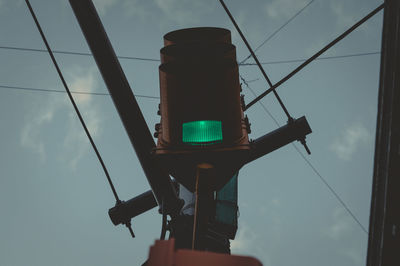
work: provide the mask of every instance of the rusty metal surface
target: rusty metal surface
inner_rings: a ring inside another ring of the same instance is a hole
[[[173,45],[171,44],[190,42],[195,42],[207,40],[209,41],[216,42],[231,43],[231,33],[228,29],[213,27],[197,27],[195,28],[187,28],[174,31],[168,33],[164,35],[164,46]]]

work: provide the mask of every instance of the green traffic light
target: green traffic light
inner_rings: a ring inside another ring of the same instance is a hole
[[[210,145],[222,142],[223,138],[222,133],[222,125],[221,121],[204,120],[202,121],[195,121],[183,123],[182,128],[182,142],[187,144],[194,145]]]

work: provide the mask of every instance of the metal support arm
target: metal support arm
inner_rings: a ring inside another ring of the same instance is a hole
[[[261,157],[292,142],[296,140],[303,142],[305,142],[306,135],[311,133],[312,131],[305,117],[304,116],[297,119],[293,120],[286,125],[279,128],[259,138],[252,142],[252,148],[248,160],[245,162],[248,163]]]
[[[157,203],[154,198],[153,194],[151,190],[148,191],[137,196],[127,201],[123,201],[119,204],[114,207],[109,209],[108,213],[110,218],[114,225],[124,224],[128,221],[137,216],[157,206]]]
[[[131,142],[135,150],[152,190],[157,203],[160,205],[163,199],[165,199],[168,214],[179,210],[180,201],[176,194],[169,177],[157,164],[151,154],[152,149],[155,147],[154,141],[122,69],[98,15],[94,6],[91,0],[71,0],[69,1],[89,46],[114,103]]]

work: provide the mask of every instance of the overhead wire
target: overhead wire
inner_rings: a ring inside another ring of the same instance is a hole
[[[4,85],[0,84],[0,88],[20,90],[44,92],[66,93],[66,90],[45,89],[28,87],[14,86]],[[377,55],[382,53],[380,52],[367,52],[365,53],[361,53],[342,55],[333,56],[319,57],[315,59],[315,61],[322,60],[327,60],[345,58],[358,57],[362,56]],[[292,60],[285,60],[277,61],[263,62],[260,64],[281,64],[288,63],[303,62],[308,59],[294,59]],[[75,91],[71,91],[72,94],[86,94],[91,95],[110,96],[110,94],[106,92],[102,93],[103,92],[91,92]],[[158,99],[161,97],[155,96],[144,95],[138,94],[134,94],[134,96],[140,98]],[[245,63],[238,65],[243,67],[248,66],[255,66],[255,63]],[[259,80],[259,78],[251,80],[245,81],[248,83],[254,82]]]
[[[302,8],[296,13],[280,27],[271,34],[259,45],[254,49],[254,52],[256,52],[266,43],[271,39],[286,26],[292,21],[308,7],[316,0],[311,0]],[[245,62],[250,58],[251,58],[251,52],[250,54],[241,61],[240,61],[239,65],[244,63]]]
[[[42,29],[39,22],[29,1],[30,0],[25,0],[26,3],[34,21],[41,36],[49,54],[53,63],[66,91],[73,106],[81,123],[90,142],[102,167],[108,181],[117,203],[121,203],[110,176],[108,171],[102,158],[87,127],[79,110],[72,96],[72,94],[65,80],[52,51],[50,47]]]
[[[311,162],[300,150],[293,142],[292,145],[298,153],[312,170],[329,190],[343,207],[364,232],[368,235],[368,231],[366,229],[356,216],[335,190],[322,175]],[[280,128],[280,124],[277,120],[261,101],[257,102],[260,104],[262,108],[274,122]],[[253,95],[256,98],[256,94],[246,81],[241,75],[240,77],[242,81],[250,91]]]
[[[343,55],[330,56],[320,57],[316,58],[315,61],[322,60],[336,59],[345,58],[355,57],[364,56],[381,54],[381,52],[367,52],[363,53],[359,53]],[[279,64],[292,63],[303,62],[307,60],[308,59],[293,59],[291,60],[269,61],[270,62],[261,62],[262,66],[264,63],[265,65],[270,64]],[[254,63],[241,63],[243,64],[239,64],[239,66],[255,66],[258,64]]]
[[[346,210],[351,216],[353,219],[359,226],[364,232],[364,233],[368,235],[368,231],[359,220],[337,193],[333,188],[327,181],[320,173],[311,162],[299,149],[295,144],[292,144],[293,146],[300,155],[303,158],[313,171],[325,185],[331,192],[340,203]]]
[[[251,54],[253,58],[257,64],[263,76],[269,85],[272,87],[272,83],[266,73],[264,69],[260,63],[258,59],[247,40],[236,22],[233,16],[225,4],[223,0],[219,0],[219,1],[236,29]],[[292,121],[293,119],[289,113],[287,109],[277,92],[274,90],[273,92],[281,107],[288,118],[288,121]]]
[[[10,89],[26,91],[32,91],[45,92],[64,93],[68,93],[64,90],[46,89],[27,87],[14,86],[2,85],[0,83],[0,88]],[[95,92],[72,91],[69,91],[73,94],[95,95],[102,96],[110,96],[110,94],[109,93]],[[144,98],[157,99],[161,98],[156,96],[151,96],[138,94],[134,94],[135,97]]]
[[[10,46],[0,46],[0,49],[4,49],[22,51],[38,52],[42,52],[47,53],[47,50],[43,49],[31,48],[18,47]],[[53,53],[54,54],[76,55],[81,56],[94,56],[90,53],[80,52],[66,51],[58,50],[54,50]],[[117,58],[122,59],[132,60],[147,61],[156,62],[160,62],[160,60],[159,59],[149,58],[140,57],[124,56],[117,56]]]
[[[271,92],[276,93],[276,88],[283,84],[285,82],[314,60],[322,54],[341,40],[353,31],[370,18],[379,12],[385,6],[382,4],[376,8],[367,15],[352,26],[347,30],[332,41],[316,53],[295,69],[290,73],[257,97],[247,105],[246,104],[245,111],[258,101],[267,95]],[[256,62],[258,65],[260,64]]]
[[[319,60],[323,60],[341,58],[353,57],[373,55],[381,53],[379,52],[367,52],[363,53],[358,53],[343,55],[331,56],[319,57],[315,59],[315,61]],[[10,46],[0,46],[0,49],[4,49],[20,51],[37,52],[47,52],[47,50],[41,49]],[[303,62],[308,59],[292,59],[290,60],[283,60],[264,62],[260,62],[262,65],[275,64],[293,63],[298,62]],[[147,61],[160,62],[160,59],[144,58],[140,57],[122,56],[116,56],[120,59],[133,60]],[[77,52],[65,51],[53,51],[53,53],[82,56],[92,56],[92,54],[88,53]],[[239,66],[256,66],[256,63],[238,63]],[[249,82],[251,81],[246,81]]]
[[[264,110],[275,123],[279,128],[280,124],[277,120],[272,114],[265,106],[261,101],[261,106]],[[242,75],[240,73],[239,75],[241,80],[246,86],[254,96],[255,98],[256,96],[256,95],[253,89],[250,87],[249,82],[248,80],[244,79]]]
[[[64,51],[54,51],[52,52],[43,33],[31,6],[28,0],[26,0],[29,9],[48,50],[47,51],[51,57],[66,91],[44,89],[40,89],[12,86],[0,85],[2,88],[50,92],[67,92],[80,120],[101,164],[109,182],[114,195],[117,201],[120,201],[111,180],[107,170],[94,142],[72,97],[72,93],[80,94],[109,95],[108,93],[101,93],[70,91],[65,81],[54,57],[53,53],[76,55],[93,56],[89,53],[85,53]],[[297,151],[328,188],[347,211],[363,230],[366,234],[368,232],[340,197],[312,164],[301,152],[296,145],[292,144]],[[312,0],[289,20],[289,21],[282,26],[260,45],[254,50],[256,51],[299,14],[315,0]],[[370,53],[363,53],[347,55],[324,57],[318,58],[318,60],[325,59],[342,58],[347,57],[377,54],[381,52],[372,52]],[[46,50],[29,48],[25,48],[5,46],[0,46],[0,49],[8,49],[39,52],[46,52]],[[149,58],[118,56],[121,59],[139,60],[146,61],[155,61],[159,62],[161,60]],[[297,62],[306,60],[298,59],[300,60],[292,60],[258,63],[261,64],[271,64]],[[368,15],[364,21],[359,21],[359,25],[353,25],[357,27],[380,10],[383,8],[383,4]],[[262,102],[259,102],[265,111],[279,127],[279,123],[268,110]],[[242,80],[256,98],[255,92],[250,87],[246,81],[241,77]],[[160,97],[156,97],[143,95],[134,95],[138,97],[152,98],[156,99]],[[343,37],[348,34],[347,31],[336,39]],[[253,63],[247,64],[242,63],[243,66],[252,65],[257,65]],[[315,59],[309,58],[306,63]],[[322,50],[326,48],[321,54],[329,48],[324,47]],[[219,1],[224,5],[223,0]],[[284,82],[284,81],[277,86],[273,85],[277,87]],[[268,77],[265,78],[269,81]],[[267,91],[271,91],[271,87],[270,89]]]
[[[368,231],[366,229],[363,225],[351,210],[331,185],[327,181],[311,162],[311,161],[307,159],[294,143],[292,144],[295,149],[303,159],[308,165],[335,197],[364,232],[368,235]],[[334,41],[339,39],[341,36],[342,38],[353,30],[350,29],[357,27],[363,23],[360,21],[365,21],[379,11],[384,6],[382,5],[376,9],[357,23],[351,28],[347,31],[336,39]],[[279,128],[280,124],[279,123],[272,114],[265,106],[262,102],[258,101],[261,106],[263,109],[270,117],[275,123]],[[253,96],[257,98],[256,94],[243,77],[240,75],[242,81],[250,91],[253,95]],[[362,53],[357,55],[359,56],[364,55],[377,54],[375,53]],[[339,56],[335,57],[326,57],[326,59],[339,58]],[[330,49],[325,47],[320,52],[326,48],[325,52],[328,49]],[[343,57],[349,57],[348,55],[346,56],[340,56]],[[253,103],[258,102],[253,100]],[[265,40],[264,44],[267,42]],[[344,34],[348,33],[345,35]]]
[[[306,157],[300,151],[295,144],[291,144],[311,168],[317,175],[320,179],[336,198],[351,216],[364,232],[368,235],[368,232],[362,224],[350,209],[347,205],[333,188]],[[363,19],[357,23],[351,28],[347,31],[341,35],[327,46],[320,50],[319,54],[314,55],[315,58],[311,58],[306,61],[303,65],[305,65],[309,60],[310,62],[328,49],[365,21],[376,13],[383,8],[383,4],[368,15]],[[291,19],[276,31],[259,46],[256,49],[256,50],[263,45],[292,20],[296,16],[314,1],[313,0],[310,2]],[[278,127],[280,126],[279,122],[278,122],[265,106],[262,102],[259,102],[265,112],[268,114]],[[246,86],[257,99],[256,94],[242,76],[240,76],[241,79]],[[260,64],[257,60],[253,53],[240,62],[244,63],[252,54],[256,61],[256,64],[247,64],[250,65],[256,65],[260,66]],[[338,57],[328,57],[331,58],[340,58]],[[256,101],[253,100],[253,105]],[[223,4],[222,0],[221,0],[221,4]],[[365,53],[361,55],[367,55]],[[371,52],[367,54],[372,54]],[[345,55],[341,57],[346,57]],[[276,90],[271,90],[274,92]]]

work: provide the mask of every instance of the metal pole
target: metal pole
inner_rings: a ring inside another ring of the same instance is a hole
[[[376,137],[372,194],[371,205],[369,235],[367,262],[367,266],[400,265],[400,255],[399,251],[400,243],[400,138],[400,1],[396,0],[385,0],[382,40],[381,59],[380,82],[378,101],[378,111]]]
[[[94,6],[91,0],[71,0],[69,1],[97,64],[103,78],[131,142],[135,150],[152,190],[158,205],[161,205],[162,199],[166,200],[167,213],[171,214],[177,211],[180,205],[180,201],[176,194],[175,190],[167,173],[163,172],[156,162],[151,153],[155,146],[154,141],[122,69]]]
[[[251,144],[252,149],[251,150],[247,159],[246,157],[245,163],[248,163],[261,157],[290,143],[297,140],[300,141],[306,138],[306,135],[310,134],[312,131],[304,115],[303,116],[271,132],[254,140]]]
[[[110,218],[114,225],[123,224],[135,217],[157,206],[155,199],[151,190],[143,193],[127,201],[123,201],[118,204],[114,207],[109,209],[108,213]]]
[[[207,163],[202,163],[197,166],[196,177],[196,188],[195,193],[196,197],[193,227],[192,248],[198,250],[203,250],[207,248],[207,245],[205,239],[207,232],[209,217],[210,213],[211,205],[213,201],[213,193],[210,188],[209,183],[210,179],[213,175],[213,166]]]

